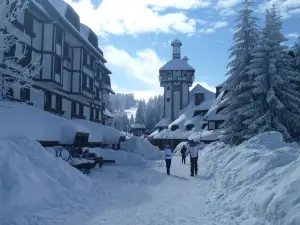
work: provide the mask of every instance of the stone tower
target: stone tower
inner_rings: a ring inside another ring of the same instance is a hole
[[[164,88],[164,118],[172,121],[176,119],[179,115],[179,111],[186,107],[189,101],[189,89],[192,85],[194,80],[195,69],[188,64],[188,60],[187,56],[181,59],[181,49],[182,44],[179,40],[175,39],[171,44],[173,50],[172,59],[159,69],[159,76],[160,86]]]

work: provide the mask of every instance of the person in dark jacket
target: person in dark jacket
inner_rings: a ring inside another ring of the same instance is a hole
[[[186,153],[187,149],[185,145],[184,144],[181,150],[182,160],[182,164],[185,164],[186,162]]]
[[[189,140],[188,151],[190,155],[190,166],[191,164],[190,170],[190,174],[191,172],[190,176],[193,176],[198,174],[198,153],[199,147],[198,147],[196,142],[192,140],[190,142]]]

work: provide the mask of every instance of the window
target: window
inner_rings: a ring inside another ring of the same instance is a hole
[[[95,109],[91,109],[91,118],[89,119],[94,120],[99,120],[99,110]]]
[[[170,102],[170,98],[167,98],[167,102]]]
[[[58,95],[50,93],[51,92],[45,92],[45,109],[48,110],[62,111],[62,97]]]
[[[56,81],[60,83],[61,83],[61,75],[62,67],[61,58],[57,56],[55,56],[55,81]]]
[[[83,64],[87,64],[87,54],[84,50],[83,53]]]
[[[194,126],[194,124],[187,124],[186,127],[187,132],[188,131],[192,130],[192,129]]]
[[[75,102],[72,102],[72,116],[78,116],[83,117],[83,105]]]
[[[200,105],[204,100],[204,93],[195,93],[195,105]]]
[[[170,87],[168,85],[167,90],[170,90]]]
[[[33,33],[33,17],[31,13],[27,10],[25,12],[24,18],[24,22],[25,32],[31,34]]]
[[[47,109],[51,108],[51,104],[52,100],[51,93],[47,92],[45,92],[45,108]]]
[[[57,26],[56,27],[56,44],[62,45],[63,39],[63,32],[61,28]]]
[[[62,110],[62,97],[57,95],[56,98],[56,107],[55,108],[60,111]]]
[[[89,79],[89,83],[88,88],[92,90],[93,90],[93,81],[90,77]]]
[[[94,65],[94,60],[95,62],[94,56],[91,55],[90,58],[90,66],[93,67]]]
[[[64,43],[64,50],[63,55],[64,59],[69,59],[69,44],[68,43]]]
[[[8,88],[6,95],[8,98],[13,98],[14,96],[14,92],[12,88]]]
[[[196,110],[198,111],[194,111],[193,117],[198,116],[205,116],[205,114],[209,111],[207,110]]]
[[[214,121],[210,121],[208,124],[208,130],[215,130],[216,129],[216,125]]]
[[[14,57],[15,55],[16,48],[16,44],[13,45],[9,47],[11,48],[7,49],[4,53],[4,57]]]
[[[32,48],[31,50],[30,46],[24,44],[23,47],[23,55],[24,53],[22,60],[21,59],[20,64],[24,67],[28,66],[31,62],[32,58]]]
[[[180,127],[177,125],[172,125],[171,127],[171,131],[174,131],[178,129]]]
[[[20,91],[20,99],[26,101],[30,101],[30,89],[28,88],[21,88]]]

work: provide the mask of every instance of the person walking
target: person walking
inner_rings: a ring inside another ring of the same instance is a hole
[[[170,175],[170,171],[171,163],[173,155],[173,153],[170,147],[170,145],[166,145],[164,152],[165,156],[165,160],[166,164],[167,175]]]
[[[198,174],[198,147],[196,143],[192,140],[189,141],[188,151],[190,155],[190,176],[193,176]]]
[[[186,164],[186,152],[187,150],[185,145],[184,144],[181,150],[182,160],[182,164]]]

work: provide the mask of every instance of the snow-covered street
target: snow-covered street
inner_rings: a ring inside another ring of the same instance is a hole
[[[113,225],[122,224],[126,225],[139,224],[147,225],[154,224],[158,225],[177,224],[183,225],[198,224],[228,224],[228,218],[224,217],[226,214],[220,212],[217,206],[216,202],[211,202],[210,193],[214,191],[214,181],[199,176],[194,178],[189,176],[189,162],[185,165],[181,165],[181,157],[174,157],[171,170],[171,176],[166,176],[164,166],[157,166],[154,168],[144,168],[140,169],[113,165],[104,167],[96,172],[92,173],[91,177],[100,181],[106,190],[111,190],[116,195],[111,200],[109,210],[94,216],[88,224],[91,225]],[[229,224],[234,224],[232,220]]]

